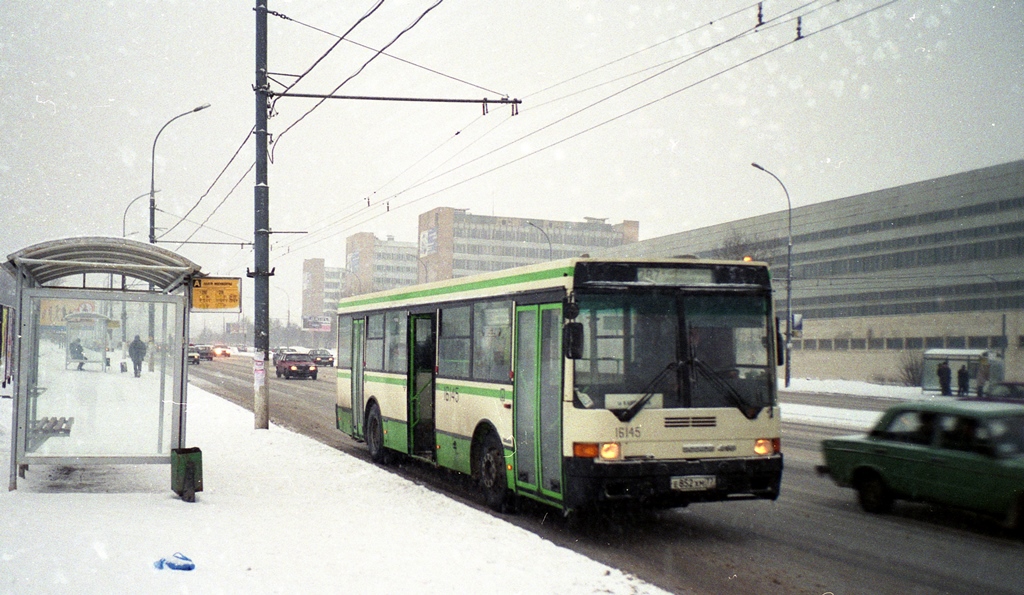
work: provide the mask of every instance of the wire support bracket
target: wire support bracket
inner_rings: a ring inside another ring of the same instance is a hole
[[[512,105],[512,115],[518,115],[518,106],[522,103],[521,99],[504,97],[495,99],[491,98],[473,99],[444,98],[406,97],[382,96],[363,96],[282,92],[277,92],[266,90],[268,98],[279,97],[286,97],[316,99],[337,99],[371,101],[423,102],[428,103],[452,103],[481,104],[485,116],[488,112],[488,105]]]

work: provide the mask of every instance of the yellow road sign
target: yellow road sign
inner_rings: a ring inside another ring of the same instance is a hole
[[[191,311],[196,312],[241,312],[241,278],[221,278],[205,277],[193,279],[192,284],[192,298]]]

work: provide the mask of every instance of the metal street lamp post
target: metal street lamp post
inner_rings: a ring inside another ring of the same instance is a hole
[[[207,103],[193,109],[173,117],[162,126],[155,137],[152,145],[151,160],[151,189],[149,193],[150,199],[150,214],[149,237],[149,243],[156,244],[155,229],[155,213],[156,209],[155,202],[155,149],[160,135],[167,126],[172,122],[182,117],[202,110],[211,106]]]
[[[546,240],[548,245],[548,260],[552,260],[552,244],[549,236],[546,231],[537,225],[530,221],[526,221],[527,225],[531,226],[537,229],[542,233]]]
[[[792,325],[793,321],[792,308],[792,210],[790,196],[783,182],[775,174],[756,163],[750,163],[753,167],[770,175],[777,180],[784,190],[787,201],[788,229],[787,258],[787,281],[786,314],[785,376],[784,381],[785,387],[790,387],[791,369]]]
[[[155,227],[155,214],[156,210],[155,201],[155,153],[156,145],[160,135],[167,126],[172,122],[182,117],[202,110],[210,107],[209,102],[174,117],[169,120],[160,128],[153,141],[151,155],[151,188],[149,194],[150,199],[149,244],[156,244]],[[155,305],[150,303],[149,310],[148,341],[149,347],[148,352],[153,353],[155,336]],[[149,363],[149,371],[153,372],[155,363],[155,357],[151,357]],[[153,284],[150,282],[149,291],[153,291]]]
[[[126,216],[128,211],[133,204],[140,199],[148,196],[151,192],[146,192],[132,199],[126,207],[123,214],[122,223],[122,238],[126,237]],[[153,193],[160,191],[158,190]]]

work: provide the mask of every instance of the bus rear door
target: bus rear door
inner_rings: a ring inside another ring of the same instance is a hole
[[[363,410],[364,391],[365,341],[365,320],[361,318],[353,319],[352,328],[352,368],[351,379],[352,409],[352,418],[353,437],[362,438],[364,421]]]
[[[408,406],[410,431],[411,454],[423,457],[433,460],[435,456],[434,382],[435,357],[436,351],[435,314],[415,314],[410,317],[410,329],[412,336],[412,356],[409,362],[409,402]]]

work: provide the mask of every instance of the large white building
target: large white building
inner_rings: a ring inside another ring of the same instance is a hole
[[[793,340],[792,376],[892,382],[900,378],[905,354],[917,354],[929,348],[973,348],[1005,353],[1007,379],[1024,380],[1024,160],[792,209],[792,311],[802,318],[802,333]],[[786,210],[639,242],[604,252],[625,256],[668,256],[691,254],[703,257],[751,255],[772,265],[777,311],[785,319],[789,214]]]

